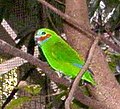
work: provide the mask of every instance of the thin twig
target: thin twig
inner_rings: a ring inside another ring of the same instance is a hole
[[[47,97],[51,97],[56,96],[65,92],[63,89],[62,91],[51,94],[47,95],[40,95],[43,96],[44,98]]]
[[[55,0],[56,2],[64,6],[65,6],[65,4],[59,0]]]
[[[69,16],[69,15],[62,12],[50,4],[48,3],[44,0],[39,0],[37,1],[41,3],[53,11],[57,14],[61,16],[61,18],[65,20],[66,22],[70,24],[82,33],[86,35],[88,37],[92,39],[93,39],[98,36],[97,34],[88,28],[82,25],[73,18]],[[104,37],[104,36],[101,35],[99,36],[101,41],[102,41],[108,45],[113,49],[118,52],[120,52],[120,47],[114,44]]]
[[[97,44],[98,44],[99,40],[99,37],[96,37],[96,38],[90,49],[88,57],[85,64],[81,70],[78,75],[75,79],[73,83],[72,87],[67,98],[65,102],[65,109],[70,109],[70,104],[72,101],[73,97],[78,85],[81,78],[83,74],[88,68],[93,57],[94,52]]]
[[[7,60],[4,62],[0,64],[0,75],[2,75],[6,73],[16,67],[18,67],[25,63],[27,63],[27,61],[22,58],[18,57],[13,57],[15,58],[12,58],[8,60]],[[11,63],[12,63],[12,64],[11,65]]]

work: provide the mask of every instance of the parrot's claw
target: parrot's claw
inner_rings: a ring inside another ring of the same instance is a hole
[[[57,73],[58,77],[60,77],[60,79],[63,75],[64,74],[60,71],[54,71]]]
[[[69,81],[71,84],[73,80],[70,78],[72,77],[64,76],[65,79],[69,80]]]

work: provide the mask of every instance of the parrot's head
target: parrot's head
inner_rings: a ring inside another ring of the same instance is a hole
[[[42,28],[42,29],[37,30],[35,34],[35,38],[34,36],[35,40],[36,43],[41,45],[44,41],[45,42],[57,34],[55,32],[51,30],[46,28]]]

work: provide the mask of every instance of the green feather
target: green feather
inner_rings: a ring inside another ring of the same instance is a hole
[[[35,41],[38,38],[45,36],[41,34],[43,33],[43,32],[47,34],[52,35],[50,37],[42,41],[39,41],[37,42],[39,47],[41,47],[42,51],[51,67],[56,70],[59,71],[64,72],[62,73],[73,78],[75,78],[78,74],[80,72],[81,68],[84,64],[85,63],[82,56],[81,56],[67,43],[59,36],[53,31],[45,28],[41,29],[40,29],[36,32],[35,37]],[[96,84],[93,78],[91,73],[89,72],[91,71],[87,71],[83,74],[82,79],[83,80],[84,80],[94,85]]]

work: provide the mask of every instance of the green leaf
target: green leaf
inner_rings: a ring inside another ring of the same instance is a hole
[[[29,85],[25,87],[24,86],[24,90],[29,93],[33,95],[34,96],[40,93],[40,92],[42,88],[40,85]]]
[[[20,97],[16,99],[14,99],[7,105],[5,109],[14,109],[18,108],[25,103],[31,100],[31,98],[29,97]]]

